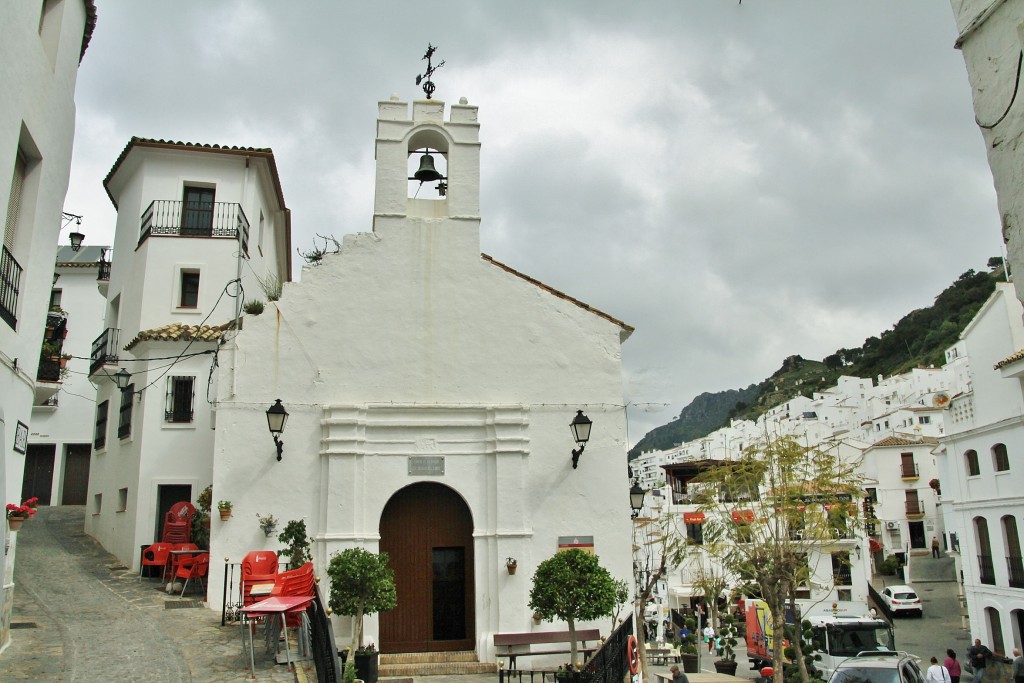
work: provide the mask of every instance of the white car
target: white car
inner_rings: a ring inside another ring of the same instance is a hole
[[[888,651],[890,652],[865,652],[840,662],[830,678],[828,683],[925,683],[925,677],[921,671],[916,657],[905,652]]]
[[[894,616],[903,613],[908,613],[915,614],[919,617],[923,616],[923,608],[920,597],[916,593],[912,587],[905,585],[897,585],[895,586],[886,586],[880,593],[882,599]]]

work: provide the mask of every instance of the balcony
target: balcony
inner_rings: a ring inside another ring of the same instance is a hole
[[[21,266],[4,245],[0,259],[0,319],[4,320],[12,329],[16,329],[17,317],[17,308],[20,291],[20,280],[23,270]]]
[[[243,254],[248,255],[249,223],[240,205],[236,203],[188,203],[178,200],[153,200],[141,217],[140,244],[150,236],[195,237],[234,239],[240,241]]]
[[[905,502],[905,513],[908,518],[917,518],[924,517],[926,513],[924,506],[919,500],[909,500]]]
[[[118,360],[117,350],[119,331],[117,328],[108,328],[93,341],[90,356],[90,368],[89,373],[91,377],[101,370],[107,364],[116,364]]]
[[[1020,556],[1007,556],[1007,561],[1009,581],[1009,586],[1015,588],[1024,588],[1024,559]]]
[[[904,480],[914,480],[919,478],[919,469],[917,463],[905,463],[901,463],[901,478]]]
[[[978,555],[979,567],[979,579],[980,583],[990,585],[995,585],[995,578],[993,561],[993,557],[990,555]]]

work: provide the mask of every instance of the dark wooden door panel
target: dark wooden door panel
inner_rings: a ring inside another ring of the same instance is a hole
[[[61,505],[85,505],[86,501],[90,468],[91,444],[69,444],[66,451]]]
[[[470,511],[460,496],[448,487],[431,483],[417,483],[397,492],[385,507],[380,526],[381,550],[390,556],[390,565],[395,571],[398,607],[380,616],[381,652],[410,652],[472,649],[475,641],[475,613],[474,608],[472,519]]]
[[[21,501],[37,496],[39,505],[50,505],[56,447],[52,444],[30,444],[27,450],[24,468]]]

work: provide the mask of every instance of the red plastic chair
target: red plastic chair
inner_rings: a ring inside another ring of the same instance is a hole
[[[142,555],[139,578],[141,583],[142,575],[145,567],[150,566],[159,566],[162,570],[161,581],[165,576],[166,568],[169,552],[172,548],[171,544],[163,543],[155,543],[144,549]]]
[[[276,583],[278,572],[279,561],[276,553],[269,551],[251,551],[243,559],[241,567],[241,575],[240,588],[243,606],[247,606],[267,596],[252,597],[251,593],[253,586],[257,584]]]
[[[168,565],[167,574],[171,577],[172,581],[176,577],[179,566],[184,562],[190,562],[196,555],[186,554],[174,554],[168,551]],[[195,550],[199,551],[197,544],[187,543],[172,544],[171,551]]]
[[[168,543],[188,543],[191,539],[191,522],[195,512],[194,506],[190,502],[182,501],[173,505],[165,515],[161,538],[161,542]]]
[[[313,596],[315,583],[314,568],[312,562],[308,561],[299,568],[279,573],[270,596]],[[292,627],[301,626],[301,613],[305,611],[304,607],[287,613],[287,625]]]
[[[196,580],[202,584],[204,593],[206,588],[203,579],[208,574],[209,562],[209,553],[204,553],[198,555],[188,556],[184,556],[180,562],[174,576],[177,579],[186,579],[180,595],[183,597],[187,588],[189,581]]]

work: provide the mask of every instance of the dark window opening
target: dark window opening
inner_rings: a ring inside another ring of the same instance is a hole
[[[191,271],[182,271],[181,276],[181,292],[179,306],[183,308],[198,308],[198,303],[200,276],[199,272]]]
[[[194,377],[188,376],[173,376],[168,381],[165,410],[165,420],[169,422],[189,423],[193,421]]]

